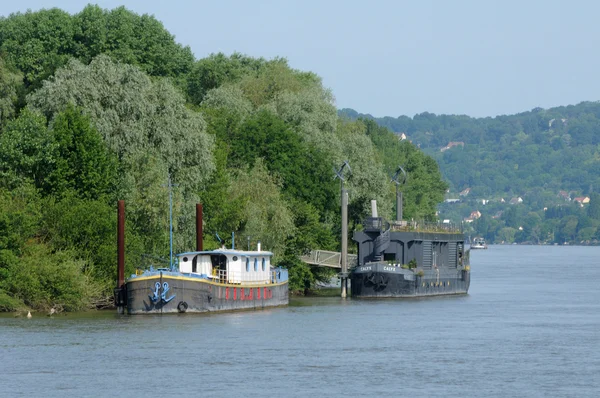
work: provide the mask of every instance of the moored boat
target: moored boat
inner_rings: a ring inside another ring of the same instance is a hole
[[[189,312],[194,313],[254,309],[287,305],[289,301],[288,290],[288,269],[272,266],[271,261],[273,253],[261,249],[259,242],[255,250],[239,250],[222,248],[208,251],[202,250],[202,206],[198,204],[196,217],[197,251],[186,252],[176,255],[176,261],[168,260],[168,266],[156,268],[152,266],[133,275],[125,281],[124,274],[124,202],[120,200],[118,223],[118,282],[115,291],[115,303],[119,313],[140,314],[182,313]]]
[[[374,213],[374,217],[367,218],[363,223],[363,230],[355,232],[353,238],[358,247],[357,265],[350,273],[352,297],[365,298],[374,298],[393,297],[398,298],[461,294],[467,294],[470,283],[469,251],[464,248],[464,236],[461,229],[451,224],[437,223],[419,223],[403,221],[388,222]]]
[[[217,250],[188,252],[177,255],[178,268],[172,270],[168,268],[146,270],[138,275],[133,275],[126,281],[127,303],[128,314],[203,312],[221,311],[243,309],[255,309],[288,304],[288,281],[286,269],[271,267],[272,252],[258,250],[254,251],[242,251],[221,248]]]
[[[470,249],[486,249],[488,248],[484,238],[480,237],[475,237],[477,238],[474,238],[470,246]]]

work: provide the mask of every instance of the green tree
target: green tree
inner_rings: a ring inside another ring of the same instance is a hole
[[[229,194],[233,200],[242,199],[244,214],[244,218],[241,230],[238,236],[245,243],[248,237],[253,241],[261,240],[264,248],[273,252],[277,256],[283,255],[286,239],[294,234],[294,228],[293,215],[289,206],[282,197],[280,190],[280,182],[269,174],[262,160],[258,158],[252,168],[248,170],[241,170],[234,175]],[[227,233],[231,231],[222,231]]]
[[[176,43],[173,36],[153,16],[136,14],[122,7],[107,11],[95,5],[88,5],[80,13],[73,16],[56,8],[12,14],[8,17],[0,19],[0,52],[6,54],[9,62],[23,72],[26,86],[35,89],[57,69],[65,65],[71,57],[80,58],[84,63],[89,63],[91,59],[103,53],[109,54],[114,59],[137,66],[150,75],[171,77],[183,83],[185,75],[191,71],[194,60],[191,50]]]
[[[27,98],[31,105],[49,117],[64,110],[71,103],[81,108],[102,135],[108,147],[122,159],[137,152],[155,150],[166,164],[174,180],[188,189],[199,187],[215,168],[212,159],[213,139],[205,133],[205,124],[202,116],[186,108],[183,98],[173,87],[163,80],[153,82],[142,72],[132,66],[115,63],[105,56],[98,56],[87,66],[73,60],[64,68],[57,71],[54,78]]]
[[[84,198],[95,198],[107,194],[114,193],[116,180],[117,167],[116,158],[109,153],[99,133],[90,124],[89,118],[83,115],[82,111],[69,104],[64,111],[57,114],[52,122],[50,131],[56,144],[57,152],[55,165],[49,176],[50,184],[54,192],[63,193],[68,190],[74,190]]]
[[[4,59],[0,55],[0,132],[5,122],[15,116],[15,106],[18,99],[17,94],[22,85],[22,75],[19,73],[12,70],[6,66]]]
[[[496,242],[503,243],[513,243],[515,238],[515,235],[517,231],[515,228],[508,227],[504,227],[499,230],[496,236]]]
[[[0,182],[3,186],[12,188],[26,181],[32,181],[36,187],[48,190],[49,185],[48,178],[54,167],[57,154],[57,148],[52,136],[47,130],[45,117],[39,113],[26,108],[21,113],[17,119],[7,122],[0,137]]]
[[[590,196],[590,201],[588,209],[588,213],[587,211],[589,217],[595,220],[600,220],[600,194],[598,193],[591,193]]]

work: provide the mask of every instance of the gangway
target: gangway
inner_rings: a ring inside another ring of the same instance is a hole
[[[313,250],[307,254],[299,257],[302,261],[310,265],[324,267],[336,268],[341,269],[341,253],[337,252],[321,250]],[[357,254],[348,254],[348,269],[355,267],[357,262]]]

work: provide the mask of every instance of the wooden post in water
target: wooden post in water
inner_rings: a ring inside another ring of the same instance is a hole
[[[347,289],[348,271],[347,257],[348,223],[348,216],[347,212],[348,204],[348,192],[344,189],[342,189],[342,224],[341,235],[342,233],[341,242],[341,297],[346,299],[347,295]]]
[[[118,231],[117,242],[118,248],[117,287],[115,296],[118,313],[123,314],[125,309],[124,286],[125,282],[124,280],[125,258],[125,205],[124,200],[118,200]]]

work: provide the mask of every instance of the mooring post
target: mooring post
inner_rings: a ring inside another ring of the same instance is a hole
[[[351,171],[348,161],[344,161],[339,170],[334,169],[336,175],[334,178],[340,178],[341,198],[341,214],[342,218],[341,243],[341,271],[340,275],[341,287],[341,298],[347,298],[347,281],[348,277],[347,254],[347,246],[348,224],[347,216],[348,198],[348,192],[346,191],[344,186],[345,178],[343,174],[344,169],[347,168],[349,174]]]
[[[341,297],[346,299],[347,295],[347,285],[348,273],[347,254],[348,224],[348,216],[347,212],[348,202],[348,194],[346,190],[342,188],[342,226],[341,235],[342,233],[341,242]]]
[[[402,194],[403,193],[398,190],[398,186],[396,186],[396,221],[402,221],[403,213],[403,199]]]
[[[118,200],[118,227],[117,240],[118,250],[117,285],[115,292],[115,303],[119,314],[123,314],[125,307],[124,273],[125,265],[125,205],[124,200]]]

